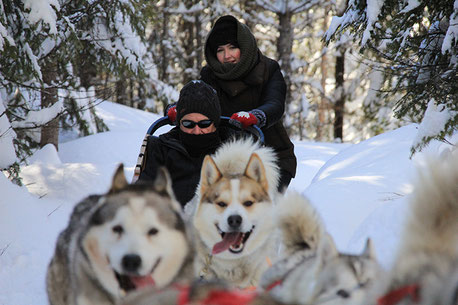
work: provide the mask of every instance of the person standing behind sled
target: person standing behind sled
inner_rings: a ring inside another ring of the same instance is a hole
[[[205,56],[207,64],[201,71],[201,79],[212,86],[217,91],[221,107],[222,115],[231,117],[230,123],[245,128],[252,125],[258,125],[264,133],[266,145],[272,147],[275,151],[279,160],[280,175],[281,174],[278,190],[283,192],[295,176],[297,163],[294,153],[294,148],[281,121],[285,108],[286,85],[278,63],[274,60],[263,55],[258,48],[255,37],[247,26],[241,23],[234,16],[226,15],[216,21],[207,38],[205,45]]]
[[[175,196],[183,207],[192,199],[199,181],[201,168],[205,155],[214,153],[221,142],[234,136],[233,130],[227,127],[219,126],[221,114],[220,106],[216,92],[211,86],[200,80],[195,80],[186,84],[180,92],[179,99],[173,111],[172,121],[177,121],[177,127],[158,137],[150,136],[147,143],[145,169],[140,173],[139,181],[154,181],[157,170],[160,166],[165,166],[169,171]]]

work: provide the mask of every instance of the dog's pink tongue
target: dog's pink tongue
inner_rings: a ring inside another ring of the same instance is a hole
[[[240,243],[242,239],[243,233],[239,232],[232,232],[230,233],[225,233],[222,241],[215,244],[212,250],[212,254],[217,254],[222,252],[228,249],[231,245],[238,244]]]
[[[137,276],[139,277],[134,276],[130,277],[130,279],[134,285],[135,285],[136,289],[145,287],[150,286],[154,286],[155,284],[155,282],[151,275],[147,275],[149,276]]]

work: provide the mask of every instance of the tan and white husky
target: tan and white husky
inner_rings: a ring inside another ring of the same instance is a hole
[[[277,195],[277,188],[279,173],[274,152],[271,148],[262,147],[250,140],[244,139],[229,142],[220,147],[213,156],[206,156],[203,163],[200,182],[193,202],[189,203],[186,209],[191,215],[197,238],[195,268],[196,274],[206,279],[218,278],[226,281],[240,288],[251,286],[256,286],[261,275],[269,265],[269,260],[275,259],[276,251],[274,216],[274,206]]]

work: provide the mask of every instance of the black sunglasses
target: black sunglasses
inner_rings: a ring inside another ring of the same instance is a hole
[[[212,120],[202,120],[198,122],[196,122],[189,120],[183,120],[182,122],[181,120],[181,125],[186,128],[191,129],[195,127],[196,125],[200,127],[198,128],[206,128],[210,126],[213,122]]]

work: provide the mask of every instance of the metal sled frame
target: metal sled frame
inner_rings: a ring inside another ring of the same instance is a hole
[[[174,126],[175,124],[169,120],[168,116],[163,116],[165,117],[160,118],[151,124],[147,131],[142,143],[136,165],[134,170],[134,174],[132,179],[132,183],[137,181],[143,169],[146,162],[146,150],[148,139],[151,136],[161,127],[168,125]],[[264,135],[261,129],[257,126],[253,125],[245,129],[244,130],[257,137],[257,140],[264,146]],[[221,123],[234,129],[239,130],[236,126],[229,124],[230,117],[221,116]]]

